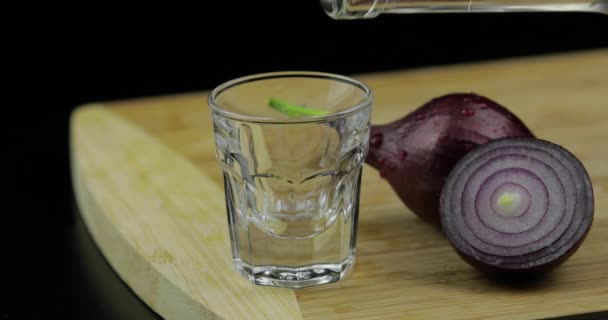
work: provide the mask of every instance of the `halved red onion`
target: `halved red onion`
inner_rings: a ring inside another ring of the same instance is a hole
[[[594,203],[592,185],[588,174],[581,162],[571,153],[562,147],[547,141],[531,138],[517,138],[513,137],[495,140],[479,146],[460,160],[451,172],[442,191],[440,203],[440,212],[442,227],[456,251],[468,262],[483,271],[498,272],[524,272],[547,271],[563,263],[574,253],[585,237],[592,224]]]

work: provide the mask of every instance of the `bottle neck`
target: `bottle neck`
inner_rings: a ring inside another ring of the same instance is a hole
[[[443,13],[482,12],[534,12],[545,11],[550,12],[554,11],[571,12],[591,12],[608,14],[608,0],[321,0],[322,7],[329,16],[335,19],[354,19],[373,18],[383,13],[404,14],[427,13]]]

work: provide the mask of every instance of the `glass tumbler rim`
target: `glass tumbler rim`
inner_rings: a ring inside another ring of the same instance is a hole
[[[256,123],[273,123],[277,124],[288,123],[313,123],[323,121],[330,121],[346,117],[370,106],[373,100],[373,93],[370,87],[363,82],[347,76],[334,73],[314,71],[299,71],[281,71],[258,73],[240,77],[224,82],[212,89],[208,96],[208,104],[211,111],[230,119]],[[314,78],[339,81],[348,84],[361,90],[364,96],[362,100],[354,105],[336,112],[332,112],[325,115],[320,115],[290,118],[285,118],[267,117],[247,115],[233,112],[221,107],[216,101],[217,97],[229,89],[239,85],[256,81],[277,78],[298,78],[296,77],[309,78]]]

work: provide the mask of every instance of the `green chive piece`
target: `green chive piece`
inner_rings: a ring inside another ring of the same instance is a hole
[[[326,111],[317,110],[297,105],[293,104],[274,98],[270,98],[269,102],[269,106],[274,109],[290,117],[320,116],[330,114]]]

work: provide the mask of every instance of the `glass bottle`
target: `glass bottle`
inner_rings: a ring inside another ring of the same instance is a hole
[[[331,17],[335,19],[353,19],[372,18],[384,13],[406,14],[419,13],[446,13],[469,12],[528,12],[551,11],[580,12],[591,12],[608,14],[608,0],[320,0],[324,11]]]

